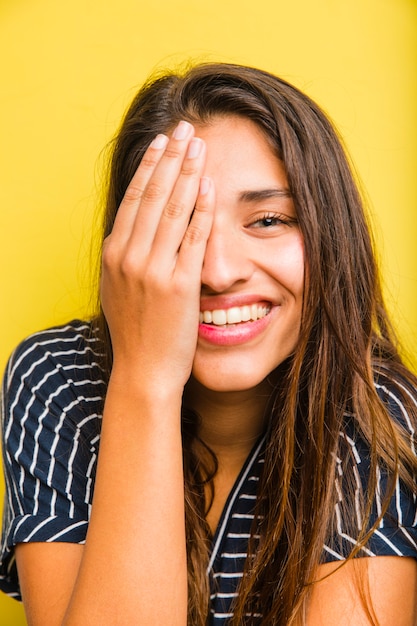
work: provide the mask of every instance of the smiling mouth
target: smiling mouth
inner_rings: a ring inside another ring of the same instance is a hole
[[[251,305],[245,305],[241,307],[233,307],[226,309],[207,310],[200,312],[199,322],[205,324],[219,326],[233,325],[245,322],[255,321],[265,317],[271,311],[271,305],[267,304],[253,304]]]

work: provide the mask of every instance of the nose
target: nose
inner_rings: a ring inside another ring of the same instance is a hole
[[[214,223],[207,245],[202,270],[202,290],[204,291],[220,293],[228,291],[234,287],[249,280],[253,273],[254,267],[244,243],[232,229],[225,229]]]

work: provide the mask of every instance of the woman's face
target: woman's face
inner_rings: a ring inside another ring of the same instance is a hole
[[[216,194],[214,222],[206,251],[202,274],[199,334],[192,375],[203,386],[216,391],[233,391],[248,390],[257,386],[282,362],[294,351],[298,340],[303,297],[304,273],[303,240],[299,229],[283,163],[275,155],[259,128],[248,119],[237,117],[217,118],[211,125],[196,126],[196,135],[204,139],[207,145],[207,160],[205,174],[213,180]]]

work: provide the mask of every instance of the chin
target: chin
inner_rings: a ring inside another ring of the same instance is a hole
[[[232,371],[221,368],[217,368],[211,371],[206,369],[202,372],[200,368],[193,368],[192,377],[199,385],[213,392],[223,393],[230,392],[246,392],[259,386],[269,374],[268,370],[262,373],[256,372],[253,366],[245,371],[234,369]]]
[[[294,352],[294,344],[289,344],[275,354],[271,354],[270,348],[261,350],[231,350],[223,351],[217,354],[196,353],[192,370],[192,378],[203,387],[214,392],[246,392],[252,389],[256,389]]]

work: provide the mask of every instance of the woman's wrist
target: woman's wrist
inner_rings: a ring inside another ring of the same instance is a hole
[[[113,398],[117,403],[121,402],[125,406],[131,404],[136,408],[140,407],[141,411],[145,411],[151,414],[169,408],[170,413],[177,410],[180,415],[183,392],[183,386],[175,382],[174,377],[170,377],[162,375],[151,375],[133,367],[124,367],[121,364],[113,367],[110,377],[106,397],[106,404]]]

